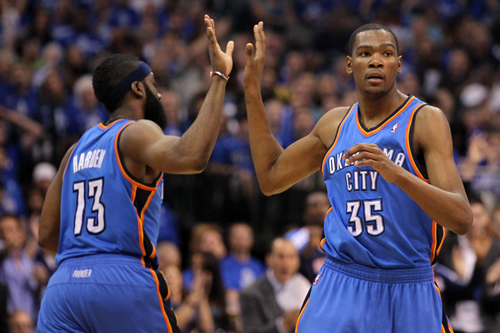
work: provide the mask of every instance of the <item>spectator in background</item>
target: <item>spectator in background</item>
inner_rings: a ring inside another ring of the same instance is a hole
[[[16,310],[22,309],[27,312],[33,321],[36,321],[38,313],[43,290],[47,283],[49,277],[46,269],[41,265],[35,263],[33,259],[26,254],[24,246],[26,241],[26,227],[20,219],[12,215],[3,215],[0,219],[0,237],[3,241],[3,248],[1,252],[0,282],[7,286],[8,292],[8,312],[12,314]]]
[[[33,170],[32,177],[32,183],[33,187],[42,191],[44,197],[49,187],[57,172],[56,168],[53,164],[46,162],[42,162],[35,165]]]
[[[453,233],[445,240],[442,253],[439,257],[439,263],[435,267],[436,280],[440,289],[450,320],[455,332],[473,333],[484,332],[495,332],[500,330],[500,323],[497,318],[500,313],[499,301],[500,295],[498,288],[500,281],[500,240],[496,238],[492,229],[492,221],[486,207],[478,198],[471,195],[470,199],[473,216],[473,223],[468,235],[458,236]]]
[[[43,139],[39,140],[33,151],[33,158],[35,163],[42,161],[47,161],[53,164],[58,165],[67,149],[79,138],[70,97],[65,90],[63,78],[60,73],[54,70],[48,73],[39,91],[38,107],[34,115],[34,119],[44,127],[45,133]]]
[[[0,213],[20,214],[21,216],[24,212],[24,197],[23,197],[20,185],[17,180],[12,174],[12,161],[8,156],[5,147],[0,145]]]
[[[201,269],[197,269],[194,274],[195,275],[192,288],[190,292],[186,292],[183,288],[182,274],[180,268],[171,264],[160,268],[164,274],[168,282],[171,294],[171,302],[176,315],[178,325],[182,332],[187,332],[191,329],[196,329],[202,332],[214,332],[214,319],[212,314],[208,297],[208,293],[210,289],[211,275]]]
[[[293,113],[290,107],[282,101],[276,98],[271,98],[266,101],[266,109],[268,116],[271,130],[275,136],[278,142],[284,148],[290,145],[294,140],[294,128],[292,124],[294,123],[294,118]]]
[[[234,329],[234,324],[227,312],[226,301],[226,293],[221,274],[219,261],[212,253],[204,251],[196,251],[191,257],[191,269],[193,273],[193,278],[189,287],[185,286],[188,292],[194,292],[193,288],[197,288],[197,278],[202,278],[205,282],[205,291],[212,316],[215,330],[220,329],[227,331],[230,331]],[[203,273],[206,277],[198,277],[199,273]]]
[[[14,110],[26,117],[31,117],[33,116],[37,101],[37,89],[33,84],[33,73],[31,68],[26,64],[21,62],[16,64],[11,68],[10,77],[10,82],[11,88],[8,94],[3,94],[0,98],[0,104],[11,110]]]
[[[34,329],[33,320],[28,313],[22,310],[15,310],[9,317],[8,326],[9,324],[9,333],[35,333]]]
[[[460,166],[461,176],[464,182],[469,183],[473,191],[479,195],[489,211],[490,211],[496,206],[500,204],[500,129],[493,127],[488,127],[483,131],[474,133],[471,137],[467,153]]]
[[[176,244],[168,241],[158,241],[157,248],[157,253],[159,264],[159,268],[162,269],[162,267],[174,266],[180,269],[182,262],[182,256],[179,249]]]
[[[299,272],[309,279],[310,282],[313,282],[320,269],[323,264],[327,254],[320,248],[320,243],[323,233],[324,220],[327,212],[330,207],[330,203],[326,192],[322,191],[316,191],[311,193],[306,197],[305,204],[305,208],[303,216],[304,226],[291,230],[283,236],[292,242],[300,254],[300,265]]]
[[[179,247],[181,246],[181,241],[178,228],[178,220],[175,214],[168,204],[164,201],[161,206],[159,230],[158,239],[160,241],[167,241],[171,242],[175,244]]]
[[[231,210],[231,220],[245,219],[249,217],[252,219],[256,210],[257,200],[259,195],[257,182],[251,156],[248,133],[248,122],[245,111],[239,110],[236,115],[237,124],[238,124],[236,132],[226,137],[223,142],[223,164],[226,164],[233,170],[229,180],[229,194],[226,199],[226,209]]]
[[[241,314],[239,302],[239,292],[253,283],[265,273],[265,265],[258,259],[252,256],[251,252],[254,244],[254,237],[252,228],[249,224],[241,222],[236,222],[230,226],[227,239],[229,253],[221,260],[221,271],[226,291],[226,297],[229,314],[234,318],[238,318]]]
[[[75,116],[78,128],[79,136],[87,130],[100,123],[104,123],[110,116],[102,104],[98,102],[94,94],[92,83],[92,77],[90,74],[86,74],[79,77],[73,86],[73,99]]]
[[[51,42],[44,46],[41,52],[41,63],[34,73],[33,78],[33,83],[34,87],[38,89],[42,85],[46,78],[49,73],[53,71],[58,69],[61,64],[63,56],[64,50],[62,46],[56,42]]]
[[[162,87],[158,89],[159,92],[162,96],[161,102],[167,118],[168,125],[165,131],[165,135],[174,135],[179,136],[182,134],[181,125],[181,113],[183,112],[179,94],[172,90],[168,89]]]
[[[189,243],[189,257],[192,265],[183,271],[183,280],[185,289],[190,290],[194,276],[194,272],[192,264],[192,257],[195,253],[202,252],[206,252],[210,253],[219,261],[227,254],[227,250],[223,240],[222,229],[216,223],[198,223],[191,231],[191,235]]]
[[[492,229],[496,239],[500,239],[500,205],[495,207],[494,208],[491,213],[492,225]]]
[[[267,333],[288,332],[294,329],[302,303],[310,287],[309,281],[297,272],[299,267],[300,261],[298,253],[294,246],[290,241],[283,238],[276,238],[272,243],[270,251],[266,257],[266,262],[268,269],[265,275],[248,287],[242,290],[240,294],[240,300],[243,328],[245,333]]]
[[[312,227],[318,227],[323,228],[325,216],[330,206],[328,198],[325,191],[316,191],[307,195],[305,202],[305,207],[303,215],[303,225],[297,228],[295,228],[285,233],[284,238],[289,239],[294,245],[299,253],[302,253],[309,245],[309,234]]]

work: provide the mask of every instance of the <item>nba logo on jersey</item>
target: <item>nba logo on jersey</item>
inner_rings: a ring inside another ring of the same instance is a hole
[[[392,128],[391,133],[395,133],[399,125],[399,123],[396,123]]]

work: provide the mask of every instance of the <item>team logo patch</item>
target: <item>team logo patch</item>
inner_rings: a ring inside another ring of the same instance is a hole
[[[313,285],[317,285],[318,282],[320,277],[321,277],[322,274],[318,274],[315,279]]]
[[[392,128],[391,133],[395,133],[399,125],[399,123],[396,123]]]

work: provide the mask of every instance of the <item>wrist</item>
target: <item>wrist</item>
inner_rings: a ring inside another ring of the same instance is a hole
[[[222,72],[220,71],[211,71],[210,74],[212,79],[215,75],[216,76],[223,78],[226,82],[227,81],[229,80],[229,76],[228,76]]]

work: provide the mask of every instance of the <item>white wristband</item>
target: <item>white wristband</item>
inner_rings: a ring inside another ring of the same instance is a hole
[[[229,76],[227,76],[223,73],[219,71],[211,71],[210,74],[212,78],[216,75],[217,75],[223,78],[227,81],[229,80]]]

